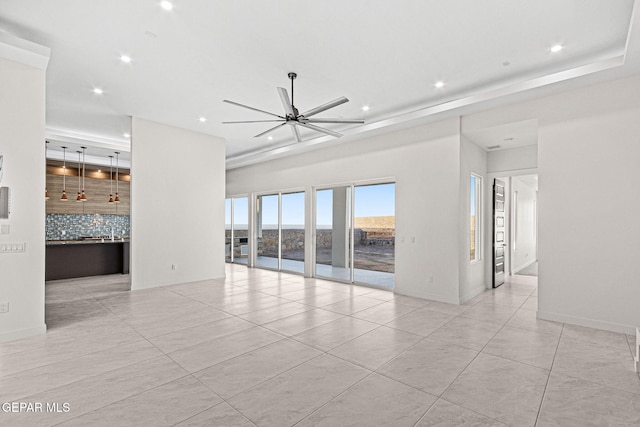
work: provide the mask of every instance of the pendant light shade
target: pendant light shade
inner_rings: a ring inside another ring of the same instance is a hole
[[[108,204],[112,204],[114,203],[113,192],[113,156],[109,156],[110,160],[110,176],[109,174],[110,180],[110,192]]]
[[[60,201],[64,202],[68,201],[68,198],[66,194],[66,149],[69,147],[64,146],[62,147],[63,151],[63,190],[62,195]]]
[[[78,155],[78,191],[77,195],[76,202],[81,202],[81,155],[82,151],[77,151]]]
[[[80,200],[81,202],[85,202],[88,200],[85,193],[85,180],[86,168],[85,155],[85,151],[87,147],[81,147],[82,149],[82,187]]]
[[[116,156],[116,191],[115,196],[114,203],[120,203],[119,193],[118,188],[119,190],[119,156],[120,152],[115,152]]]
[[[45,141],[45,180],[46,178],[46,164],[48,152],[48,147],[49,141]],[[47,187],[45,181],[45,200],[50,200],[50,196],[49,196]]]

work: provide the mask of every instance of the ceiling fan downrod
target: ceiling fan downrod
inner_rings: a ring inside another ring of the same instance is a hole
[[[291,81],[291,105],[293,109],[296,116],[298,115],[298,112],[294,105],[294,80],[297,76],[298,75],[294,72],[290,72],[289,71],[288,76]]]

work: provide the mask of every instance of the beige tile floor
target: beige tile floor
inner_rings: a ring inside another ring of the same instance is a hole
[[[75,425],[80,426],[318,426],[640,426],[640,381],[633,370],[630,336],[535,319],[536,277],[518,276],[497,290],[488,291],[461,306],[395,295],[389,292],[227,264],[227,279],[127,292],[126,276],[109,276],[47,283],[46,292],[48,334],[0,345],[0,402],[68,403],[69,411],[33,413],[0,413],[0,425],[19,426]]]

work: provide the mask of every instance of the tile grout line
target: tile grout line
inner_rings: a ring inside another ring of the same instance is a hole
[[[369,371],[371,372],[359,381],[355,383],[339,394],[332,398],[322,406],[304,418],[303,419],[307,418],[307,417],[316,412],[321,408],[325,406],[330,402],[334,400],[338,397],[358,384],[368,378],[374,373],[377,373],[378,375],[385,376],[376,371],[378,370],[373,370],[373,371],[368,368],[364,368]],[[168,357],[172,360],[173,360],[168,354],[161,350],[138,332],[136,328],[126,323],[127,322],[121,319],[113,312],[107,307],[102,304],[101,304],[99,300],[98,302],[112,314],[117,317],[120,321],[137,332],[137,333],[141,335],[143,339],[144,339],[159,350],[160,352]],[[390,328],[393,328],[389,326],[388,327],[387,323],[392,322],[395,318],[384,324],[377,324],[376,322],[376,327],[370,331],[364,332],[356,337],[353,338],[335,347],[334,348],[338,347],[354,340],[361,336],[378,329],[383,326]],[[393,302],[389,300],[381,300],[380,304],[355,312],[351,313],[352,314],[345,315],[342,313],[336,313],[347,317],[351,317],[351,318],[367,322],[369,322],[368,320],[360,319],[356,317],[353,316],[353,314],[376,307],[387,302]],[[420,340],[406,349],[404,350],[398,355],[393,358],[389,361],[382,365],[379,369],[394,360],[401,355],[415,346],[429,336],[422,336],[418,334],[417,336],[420,336]],[[278,342],[281,341],[285,339],[289,339],[293,341],[300,342],[291,336],[287,336],[274,331],[272,331],[267,328],[261,325],[264,325],[262,324],[255,324],[255,326],[268,330],[282,336],[284,336],[284,338],[280,340],[274,342]],[[340,357],[329,354],[329,351],[334,350],[332,349],[327,351],[319,350],[323,352],[322,353],[315,357],[320,357],[323,355],[329,355],[331,356],[355,365],[358,366],[358,365],[345,359],[340,358]],[[315,359],[313,358],[312,358],[299,364],[280,373],[275,376],[270,378],[270,379],[294,369],[302,364],[309,362],[309,361]],[[180,294],[171,290],[168,290],[182,296],[204,304],[209,306],[209,304],[203,302],[190,297],[189,296]],[[424,306],[420,307],[414,307],[414,309],[409,312],[406,313],[401,316],[399,316],[396,318],[402,317],[411,313],[419,309],[420,308],[424,308]],[[315,328],[316,327],[320,327],[326,324],[332,322],[326,322],[328,323],[318,325],[311,328],[306,329],[298,333],[301,333]],[[490,342],[506,325],[506,321],[494,336],[488,341]],[[275,321],[284,319],[297,315],[302,313],[297,313],[278,319],[273,320]],[[242,320],[247,321],[246,319],[243,319],[236,315],[230,313],[224,312],[231,315],[229,316],[235,317]],[[272,344],[274,343],[269,343],[264,346],[260,347],[257,349],[254,349],[250,351],[249,352],[258,350],[259,349],[267,346]],[[359,296],[366,296],[364,295],[355,295],[346,298],[344,299],[352,298],[356,298]],[[243,353],[240,355],[238,355],[231,358],[225,360],[225,361],[230,360],[236,357],[239,357],[247,353]],[[445,325],[451,321],[458,317],[460,317],[460,315],[455,315],[452,319],[448,321]],[[415,335],[417,335],[410,332],[402,330],[403,329],[398,329],[398,330]],[[322,309],[322,307],[316,307],[318,306],[309,305],[317,309]],[[413,388],[423,393],[426,393],[425,392],[421,390],[414,387],[411,388]],[[189,374],[188,374],[197,380],[201,383],[198,379],[193,376],[193,373]],[[216,321],[212,321],[210,322],[205,322],[201,324],[212,323]],[[480,352],[482,352],[488,343],[487,343]],[[247,288],[246,288],[244,288],[249,290],[249,293],[253,291]],[[400,381],[397,381],[400,383],[405,385],[407,384],[405,384]],[[432,406],[430,406],[430,407],[425,413],[426,414]],[[229,403],[224,399],[223,399],[220,397],[223,401]],[[325,311],[332,312],[329,310],[323,309]],[[194,327],[200,326],[202,324],[193,326]],[[302,342],[302,344],[306,345],[308,346],[309,345]],[[269,380],[266,380],[259,384],[261,384]],[[217,395],[218,394],[211,390],[213,393]],[[253,322],[249,321],[247,322],[254,324]],[[190,328],[185,328],[185,329],[189,329],[193,327],[188,327]],[[308,347],[314,348],[312,345]],[[212,407],[217,406],[217,404],[212,406]],[[292,302],[298,302],[293,300],[292,300]],[[166,334],[172,333],[174,332],[169,332]],[[218,363],[224,363],[224,361],[220,362]],[[435,401],[437,402],[440,398],[439,398]],[[512,319],[513,315],[509,318]],[[255,279],[259,280],[259,277]],[[232,334],[234,332],[232,332],[228,334]],[[424,413],[423,415],[421,419],[424,417]],[[333,321],[340,320],[338,319],[337,319]],[[111,404],[116,403],[118,402],[114,402]],[[215,307],[213,307],[217,309],[219,308]],[[390,379],[396,381],[398,380]],[[242,414],[239,410],[238,412]],[[303,303],[298,303],[301,304],[305,304]],[[328,304],[326,305],[330,305],[332,304]],[[218,320],[222,320],[224,319],[220,319]],[[472,320],[476,320],[478,319],[474,319]],[[474,359],[472,361],[476,359],[474,357]],[[407,386],[411,387],[411,386],[407,385]],[[441,327],[444,326],[443,324]],[[227,333],[225,336],[228,335]],[[176,363],[178,362],[173,361]],[[389,377],[384,376],[387,378]],[[250,389],[254,387],[249,388]],[[261,291],[256,291],[259,292]],[[282,298],[285,299],[287,298]],[[507,322],[509,321],[508,319]],[[476,351],[478,350],[473,350]],[[214,366],[216,365],[211,365]],[[203,368],[206,369],[208,368]],[[180,377],[183,378],[185,377]],[[154,388],[150,389],[151,390]]]
[[[221,402],[218,403],[196,414],[195,414],[184,420],[183,420],[176,424],[174,426],[194,417],[210,409],[220,405],[224,403],[228,405],[244,418],[250,422],[254,425],[257,425],[243,413],[234,406],[226,399],[221,396],[212,389],[208,385],[204,383],[198,378],[193,375],[196,373],[192,373],[189,375],[221,399]],[[207,367],[203,369],[208,369]]]
[[[562,337],[564,330],[564,324],[563,322],[561,331],[556,348],[550,369],[549,370],[549,374],[547,378],[541,398],[537,413],[536,414],[536,419],[533,427],[537,426],[546,395],[547,389],[553,369],[553,368]]]

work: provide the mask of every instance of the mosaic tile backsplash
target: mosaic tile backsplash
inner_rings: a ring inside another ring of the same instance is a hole
[[[98,214],[46,214],[46,240],[74,240],[86,237],[111,237],[112,231],[115,238],[119,238],[123,237],[128,238],[130,234],[130,217],[126,215]]]

